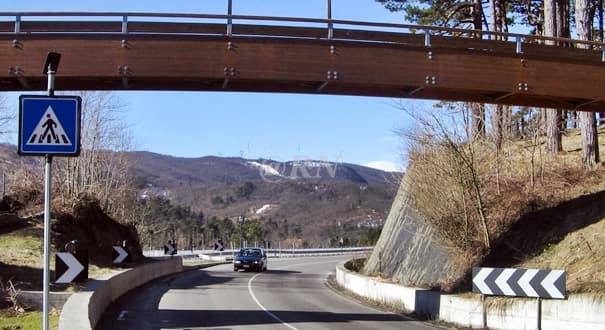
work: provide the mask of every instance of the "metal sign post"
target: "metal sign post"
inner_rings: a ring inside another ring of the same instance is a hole
[[[52,155],[46,153],[45,158],[45,190],[44,194],[45,198],[44,209],[44,258],[43,281],[43,330],[49,330],[49,307],[50,259],[50,245],[51,201]],[[48,77],[47,90],[50,97],[54,96],[54,82],[56,72],[60,58],[60,54],[56,53],[50,53],[45,64],[45,70]]]
[[[44,242],[43,273],[43,330],[49,330],[49,302],[50,280],[51,218],[51,200],[52,162],[53,156],[78,156],[80,151],[80,134],[81,98],[77,96],[54,97],[55,77],[61,56],[61,54],[50,52],[47,57],[42,73],[48,76],[47,87],[48,96],[34,95],[20,95],[19,100],[19,122],[18,153],[22,156],[45,156],[44,203]]]

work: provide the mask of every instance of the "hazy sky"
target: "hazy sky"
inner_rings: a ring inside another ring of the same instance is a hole
[[[126,119],[130,124],[135,138],[137,149],[184,157],[198,157],[207,155],[238,156],[249,158],[269,158],[278,160],[315,159],[363,164],[383,164],[393,169],[402,166],[402,142],[393,131],[410,124],[404,113],[392,106],[393,99],[361,97],[289,94],[185,92],[116,92],[127,106]],[[57,0],[2,0],[0,11],[61,11],[158,12],[226,14],[227,0],[118,1],[114,0],[92,1]],[[233,0],[233,14],[324,18],[326,14],[326,0]],[[373,0],[332,0],[332,18],[365,21],[403,23],[403,14],[391,13]],[[6,93],[8,102],[17,106],[17,93]],[[4,21],[14,18],[0,17]]]

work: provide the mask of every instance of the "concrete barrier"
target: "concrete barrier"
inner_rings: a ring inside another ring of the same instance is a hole
[[[18,303],[24,306],[28,309],[41,310],[43,309],[43,291],[19,291],[17,298]],[[49,292],[49,305],[51,309],[61,310],[63,306],[68,299],[73,293],[71,292]]]
[[[120,273],[112,275],[112,277],[106,280],[93,281],[86,291],[73,294],[66,302],[61,313],[59,323],[59,330],[82,330],[93,329],[96,325],[109,305],[121,296],[131,290],[157,278],[183,271],[182,258],[171,258],[171,259],[144,264],[135,268],[126,270]]]
[[[429,319],[436,319],[466,327],[483,328],[483,305],[479,295],[450,295],[424,289],[407,287],[383,281],[347,270],[342,262],[336,267],[336,280],[340,286],[360,296],[410,312]],[[571,295],[565,300],[542,300],[541,312],[540,316],[542,329],[597,330],[605,329],[605,299],[596,298],[590,295]],[[488,299],[486,306],[486,319],[488,328],[497,329],[536,329],[538,322],[538,299],[522,298],[498,298],[498,303],[493,299]]]

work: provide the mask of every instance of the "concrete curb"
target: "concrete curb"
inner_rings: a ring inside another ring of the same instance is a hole
[[[450,295],[428,290],[408,287],[382,281],[347,270],[343,262],[336,267],[336,281],[342,287],[358,295],[372,300],[381,303],[405,310],[430,319],[436,319],[466,327],[481,328],[483,324],[482,317],[483,307],[479,296]],[[542,300],[541,323],[543,329],[596,330],[605,329],[605,299],[598,299],[588,295],[571,295],[565,300]],[[537,299],[521,298],[506,299],[506,303],[487,305],[486,310],[488,327],[494,329],[535,329],[538,321],[537,314]]]
[[[135,268],[126,270],[118,274],[114,274],[107,280],[94,281],[88,287],[88,291],[76,293],[69,298],[62,309],[59,322],[59,330],[86,330],[94,328],[109,305],[127,292],[157,278],[183,271],[182,258],[173,258],[167,260],[148,263]]]

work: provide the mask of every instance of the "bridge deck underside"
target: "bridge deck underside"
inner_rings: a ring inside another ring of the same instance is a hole
[[[424,46],[422,37],[417,35],[384,33],[380,42],[369,42],[377,32],[337,31],[333,40],[314,36],[310,28],[306,37],[283,37],[289,28],[283,28],[279,37],[271,36],[269,32],[277,27],[264,27],[266,36],[262,36],[262,27],[254,27],[254,37],[244,33],[234,36],[200,34],[182,35],[153,33],[128,35],[113,33],[70,34],[51,32],[40,34],[20,34],[0,33],[0,91],[44,90],[46,81],[42,66],[49,51],[60,52],[62,56],[56,83],[57,90],[174,90],[272,92],[355,95],[464,101],[599,111],[605,107],[605,94],[600,86],[605,86],[605,70],[600,51],[585,50],[539,45],[526,45],[523,54],[515,53],[513,43],[457,38],[434,37],[431,47]]]

